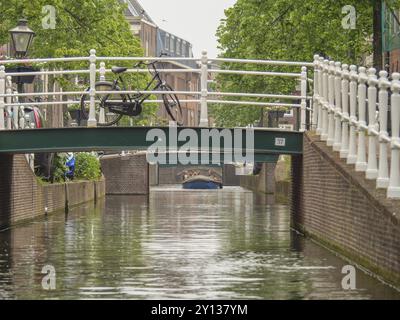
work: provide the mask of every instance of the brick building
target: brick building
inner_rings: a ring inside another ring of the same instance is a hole
[[[383,24],[382,30],[384,58],[384,64],[387,70],[391,72],[400,72],[400,11],[391,9],[383,2]]]
[[[132,32],[134,35],[139,37],[146,56],[158,56],[162,53],[172,57],[193,57],[192,48],[192,44],[186,40],[158,27],[146,12],[137,0],[120,0],[128,6],[125,12],[126,20],[130,23]],[[200,78],[198,73],[186,73],[177,73],[165,74],[164,78],[171,87],[178,91],[198,91],[200,86]],[[182,103],[184,125],[191,126],[197,126],[199,122],[200,114],[198,103]],[[163,63],[163,68],[168,69],[180,69],[197,68],[197,64],[192,61],[182,61],[177,62]],[[164,108],[160,106],[158,115],[163,118],[168,119],[168,116]],[[179,96],[180,99],[190,99],[194,97]]]

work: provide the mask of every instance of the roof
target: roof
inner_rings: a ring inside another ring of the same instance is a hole
[[[139,17],[152,24],[156,24],[154,22],[144,9],[137,0],[122,0],[123,3],[127,4],[128,8],[126,10],[125,15],[128,16]]]

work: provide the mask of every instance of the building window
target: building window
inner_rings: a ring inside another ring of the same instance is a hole
[[[173,53],[175,53],[175,37],[171,35],[170,38],[170,51]]]
[[[186,56],[186,48],[187,42],[183,40],[182,41],[182,50],[181,52],[182,56]]]
[[[179,55],[181,54],[181,40],[179,39],[177,39],[176,46],[176,54]]]
[[[170,36],[171,35],[167,34],[165,36],[165,50],[168,51],[170,50]]]

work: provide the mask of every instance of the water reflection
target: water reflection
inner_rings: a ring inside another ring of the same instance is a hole
[[[0,297],[7,298],[47,299],[58,298],[120,298],[143,299],[195,298],[206,299],[285,299],[352,298],[356,299],[385,298],[399,299],[400,294],[359,271],[357,275],[357,291],[345,291],[341,290],[341,269],[346,263],[325,249],[291,232],[289,225],[289,209],[286,205],[270,204],[264,197],[239,188],[227,188],[217,191],[198,191],[179,190],[175,187],[154,189],[149,197],[135,196],[109,197],[94,207],[87,205],[72,210],[67,216],[57,215],[0,233]],[[41,268],[47,264],[53,265],[56,269],[57,287],[56,291],[46,291],[41,288]]]

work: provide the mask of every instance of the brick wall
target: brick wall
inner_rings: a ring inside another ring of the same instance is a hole
[[[373,272],[396,285],[400,285],[400,201],[388,200],[383,190],[376,190],[374,181],[367,181],[363,173],[355,173],[353,165],[349,165],[314,135],[308,132],[304,137],[304,152],[303,157],[294,157],[292,163],[292,221],[294,226],[299,229]]]
[[[116,155],[108,155],[101,158],[101,167],[106,180],[106,194],[149,194],[149,165],[147,161],[145,152],[138,154],[128,154],[124,156]]]
[[[97,182],[75,182],[64,184],[41,185],[31,170],[24,155],[0,155],[0,229],[5,228],[11,225],[27,220],[39,217],[45,214],[47,209],[47,213],[51,213],[58,210],[65,210],[67,201],[72,205],[92,200],[96,197],[99,198],[104,195],[104,179]]]
[[[262,168],[259,174],[254,176],[252,175],[240,176],[240,185],[245,188],[258,192],[270,194],[275,194],[275,172],[276,164],[272,163],[263,163]]]

